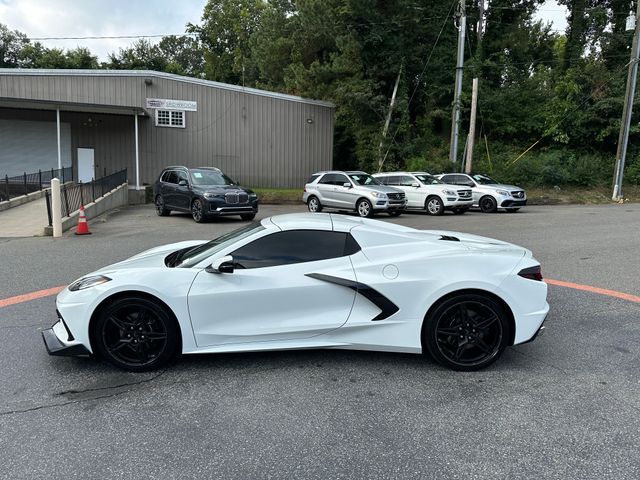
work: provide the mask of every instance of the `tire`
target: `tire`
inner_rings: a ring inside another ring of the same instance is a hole
[[[157,195],[155,200],[156,212],[158,216],[167,216],[170,214],[170,210],[165,207],[164,201],[162,196],[161,195]]]
[[[191,208],[191,212],[193,220],[197,223],[200,223],[204,222],[205,218],[204,206],[201,200],[196,198],[192,203]]]
[[[318,198],[314,196],[312,196],[308,198],[307,204],[309,212],[314,213],[318,213],[322,211],[322,206]]]
[[[401,215],[402,211],[396,210],[394,211],[389,211],[388,214],[392,217],[397,217]]]
[[[455,215],[461,215],[466,213],[468,209],[466,208],[455,208],[452,210]]]
[[[521,209],[519,208],[510,208],[506,209],[506,212],[509,213],[515,213],[519,211]]]
[[[251,221],[255,218],[256,214],[254,213],[250,213],[252,214],[241,214],[240,216],[242,220],[247,221]]]
[[[435,216],[442,215],[444,212],[444,205],[442,201],[439,197],[435,196],[431,196],[426,199],[425,204],[425,209],[427,214]]]
[[[366,199],[362,199],[357,202],[356,207],[356,211],[360,217],[373,217],[373,208],[371,202]]]
[[[132,295],[132,296],[117,299],[104,308],[93,323],[91,334],[94,351],[115,366],[126,370],[138,372],[155,369],[167,364],[176,355],[179,344],[179,331],[173,315],[157,302],[145,297]]]
[[[479,207],[483,213],[495,213],[497,210],[497,204],[496,200],[492,197],[488,195],[481,198],[479,202]]]
[[[510,320],[503,308],[494,300],[481,294],[469,293],[450,297],[438,304],[425,320],[422,337],[423,346],[438,363],[450,369],[461,371],[473,371],[482,369],[493,363],[501,356],[511,337],[511,327]]]

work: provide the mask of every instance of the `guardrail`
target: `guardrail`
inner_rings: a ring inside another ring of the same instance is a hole
[[[62,183],[73,179],[73,167],[65,167],[61,169],[40,170],[34,173],[23,173],[23,175],[9,177],[7,174],[1,181],[0,190],[0,201],[7,201],[13,198],[42,190],[49,187],[52,178],[60,178]]]
[[[80,205],[84,205],[93,202],[104,195],[127,181],[127,168],[115,173],[87,183],[80,183],[73,185],[61,185],[61,211],[62,217],[67,217],[80,208]],[[49,226],[52,225],[51,203],[50,192],[45,193]]]

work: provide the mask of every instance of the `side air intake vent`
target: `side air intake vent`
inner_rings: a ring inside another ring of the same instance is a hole
[[[441,240],[458,242],[460,241],[457,237],[446,235],[441,235],[440,241]]]

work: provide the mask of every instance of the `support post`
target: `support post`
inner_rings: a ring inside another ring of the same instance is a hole
[[[623,200],[622,186],[624,170],[632,112],[633,101],[635,94],[638,65],[639,42],[640,32],[640,0],[637,4],[635,28],[629,65],[624,106],[623,109],[622,119],[617,148],[616,161],[616,165],[614,173],[613,190],[612,200],[617,201]]]
[[[61,150],[61,135],[60,114],[60,110],[56,108],[56,113],[57,135],[57,151],[58,169],[62,169]]]
[[[474,149],[475,130],[476,122],[477,99],[478,93],[478,78],[474,78],[472,86],[472,99],[470,119],[470,125],[469,130],[467,154],[466,156],[465,173],[469,174],[472,170],[472,166]]]
[[[57,178],[53,178],[51,181],[51,205],[52,215],[53,237],[57,238],[62,236],[61,204],[60,180]]]
[[[462,88],[464,57],[466,22],[466,13],[465,0],[460,0],[460,16],[458,30],[459,30],[457,50],[457,57],[456,74],[453,106],[452,119],[452,127],[450,151],[450,161],[456,165],[457,157],[460,117],[460,99]]]
[[[139,166],[139,136],[138,119],[138,115],[136,112],[134,115],[135,145],[135,154],[136,176],[136,190],[140,189]]]

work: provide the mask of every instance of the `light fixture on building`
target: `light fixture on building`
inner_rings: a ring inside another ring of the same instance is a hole
[[[145,78],[144,81],[145,85],[150,86],[153,84],[153,80],[150,78]]]
[[[315,121],[311,118],[307,118],[306,121],[309,124],[311,124]]]

